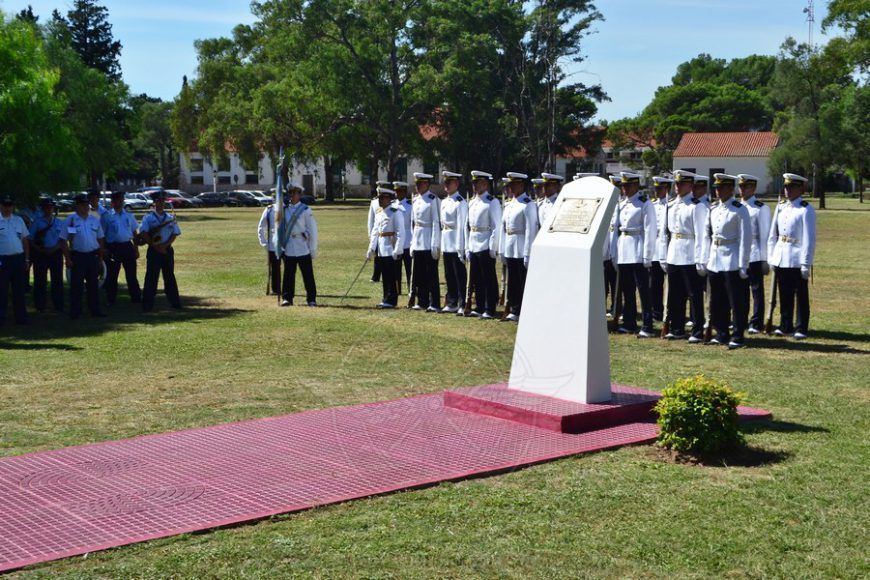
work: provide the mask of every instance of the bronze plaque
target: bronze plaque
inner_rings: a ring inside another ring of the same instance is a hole
[[[549,232],[565,232],[585,234],[589,232],[591,226],[597,212],[604,198],[584,198],[582,199],[564,199],[558,208],[549,228]]]

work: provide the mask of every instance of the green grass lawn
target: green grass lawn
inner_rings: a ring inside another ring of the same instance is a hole
[[[611,336],[612,380],[658,391],[671,381],[702,372],[747,393],[747,404],[771,409],[775,421],[746,427],[752,451],[726,466],[704,467],[668,462],[649,445],[569,458],[497,476],[351,502],[222,530],[155,541],[33,567],[19,576],[80,577],[427,577],[867,577],[870,573],[867,545],[870,352],[870,270],[867,266],[870,205],[847,199],[829,199],[829,210],[819,212],[819,238],[812,298],[811,340],[802,343],[763,337],[739,351]],[[186,310],[172,311],[159,294],[156,313],[144,317],[122,297],[107,319],[82,319],[75,324],[56,314],[33,315],[30,328],[0,327],[0,457],[322,407],[359,403],[507,380],[516,326],[406,311],[381,312],[372,308],[380,299],[380,285],[369,284],[366,271],[341,307],[338,302],[365,258],[365,204],[314,208],[321,234],[321,253],[315,264],[321,308],[277,308],[275,297],[265,297],[265,255],[256,241],[257,208],[178,211],[183,234],[176,243],[177,275]]]

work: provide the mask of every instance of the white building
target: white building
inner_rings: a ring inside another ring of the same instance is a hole
[[[180,189],[197,194],[204,191],[226,191],[236,189],[267,190],[275,185],[275,164],[269,155],[263,155],[255,168],[246,168],[236,152],[227,152],[227,161],[214,167],[199,151],[180,156]],[[307,193],[320,196],[325,193],[327,176],[322,158],[316,161],[302,162],[289,159],[289,179],[300,182]],[[344,190],[348,196],[368,197],[372,186],[369,182],[369,172],[363,170],[352,163],[346,163],[334,172],[333,178],[337,195]],[[438,175],[440,168],[436,162],[426,163],[418,159],[401,159],[397,167],[397,180],[408,181],[415,171]],[[378,167],[378,180],[386,180],[388,174],[384,168]]]
[[[778,136],[772,132],[722,132],[718,133],[685,133],[673,155],[673,168],[709,176],[711,180],[714,173],[723,173],[735,175],[742,173],[751,174],[759,178],[757,189],[759,193],[773,194],[779,189],[781,178],[770,175],[767,167],[769,156],[779,143]]]

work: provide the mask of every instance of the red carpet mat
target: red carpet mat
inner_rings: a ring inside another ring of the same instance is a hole
[[[652,422],[631,423],[574,436],[443,407],[441,393],[407,399],[308,412],[0,459],[0,571],[141,541],[238,523],[322,505],[522,466],[569,455],[653,440],[657,430]]]

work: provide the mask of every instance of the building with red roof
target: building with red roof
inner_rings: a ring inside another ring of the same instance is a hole
[[[759,178],[758,192],[775,193],[779,182],[776,176],[771,176],[767,168],[769,156],[779,143],[779,137],[773,132],[717,132],[713,133],[685,133],[673,154],[673,168],[686,170],[711,177],[715,173],[725,173],[735,175],[742,173],[754,175]]]

